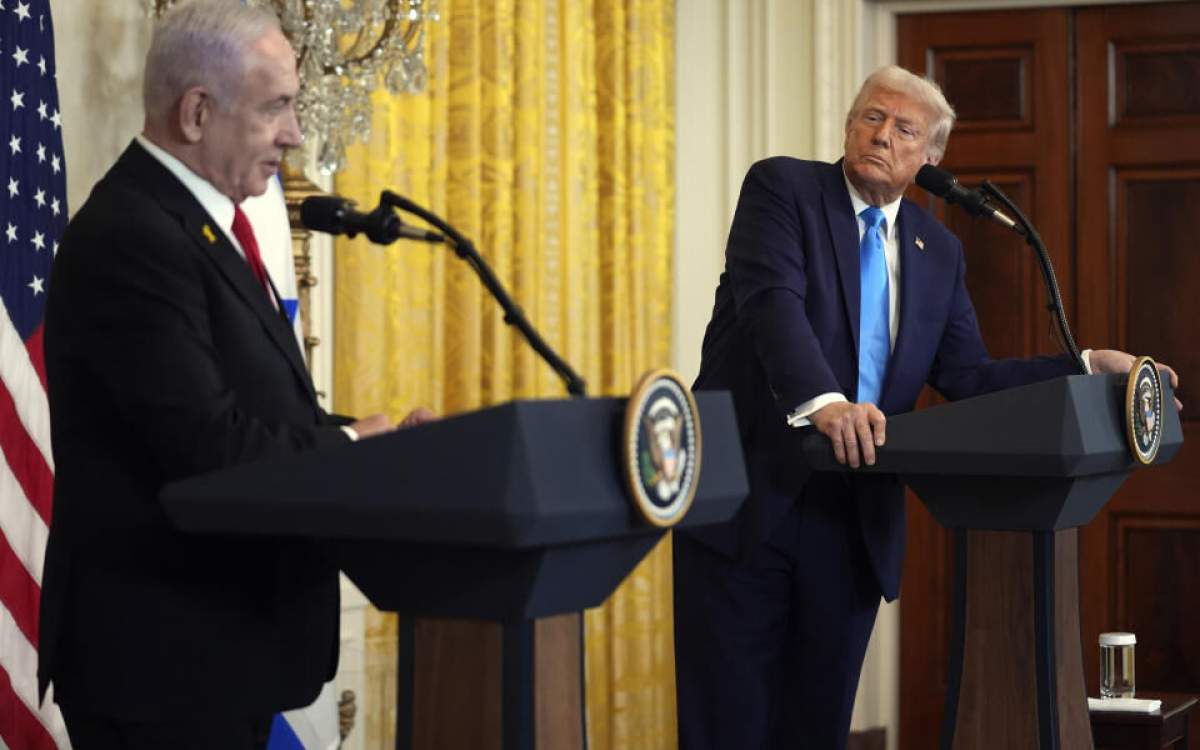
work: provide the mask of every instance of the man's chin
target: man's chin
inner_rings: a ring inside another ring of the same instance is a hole
[[[255,197],[263,195],[267,192],[269,180],[274,177],[274,173],[259,180],[255,180],[249,183],[245,187],[245,193],[247,197]]]
[[[865,190],[873,191],[889,183],[888,177],[883,170],[874,165],[865,165],[858,163],[849,167],[846,171],[847,176],[851,183],[861,192]]]
[[[882,184],[890,181],[890,175],[885,167],[878,162],[866,160],[860,160],[848,166],[848,173],[855,179],[864,183],[873,184]]]

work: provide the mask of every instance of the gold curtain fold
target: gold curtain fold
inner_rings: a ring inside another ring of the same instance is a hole
[[[442,21],[429,26],[427,40],[428,90],[418,97],[375,93],[371,142],[350,149],[347,168],[337,178],[336,191],[373,207],[381,188],[395,189],[446,218],[477,246],[542,335],[587,379],[590,395],[625,395],[644,370],[669,364],[674,131],[673,92],[674,0],[441,0]],[[447,415],[517,398],[564,396],[558,377],[509,328],[471,270],[443,248],[412,245],[378,248],[362,240],[340,240],[335,257],[335,404],[342,413],[386,412],[397,418],[419,404]],[[585,615],[589,745],[593,748],[675,748],[670,542],[664,540],[605,604]],[[366,660],[373,705],[394,706],[395,624],[391,617],[370,613]],[[371,747],[392,747],[392,714],[373,712],[362,727]]]

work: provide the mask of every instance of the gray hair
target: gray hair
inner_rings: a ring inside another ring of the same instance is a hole
[[[926,106],[933,115],[928,136],[928,153],[939,161],[944,153],[956,116],[953,108],[946,99],[939,86],[931,80],[918,76],[899,66],[889,65],[875,70],[862,85],[846,118],[847,131],[853,120],[859,113],[871,91],[878,88],[897,92],[908,96]]]
[[[281,28],[277,17],[270,11],[243,4],[240,0],[185,0],[167,10],[155,25],[151,42],[146,58],[143,88],[143,104],[147,117],[164,117],[187,90],[196,86],[204,86],[211,92],[218,106],[227,105],[232,99],[245,70],[245,53],[252,44],[270,30]]]

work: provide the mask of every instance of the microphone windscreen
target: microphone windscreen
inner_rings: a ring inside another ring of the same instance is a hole
[[[917,185],[929,192],[939,197],[945,197],[957,183],[956,179],[951,173],[930,164],[926,164],[920,168],[916,176]]]
[[[303,225],[308,229],[332,234],[339,234],[344,232],[343,222],[347,205],[345,199],[335,196],[312,196],[303,200],[300,207],[300,218]]]

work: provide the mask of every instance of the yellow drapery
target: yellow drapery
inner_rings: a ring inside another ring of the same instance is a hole
[[[590,395],[627,395],[641,371],[669,364],[673,166],[674,0],[440,0],[441,21],[429,26],[427,42],[428,88],[422,96],[375,95],[371,143],[351,148],[336,190],[372,207],[381,188],[392,188],[442,215],[475,243],[544,337],[587,379]],[[558,379],[507,326],[471,271],[444,248],[411,245],[377,248],[361,240],[340,242],[336,253],[334,398],[338,412],[362,415],[382,410],[398,418],[418,404],[447,415],[516,398],[566,395]],[[604,606],[586,614],[588,733],[592,749],[676,747],[669,541],[663,541]],[[369,614],[366,662],[374,706],[394,706],[395,625],[391,617]],[[359,723],[371,747],[391,747],[392,714],[376,711]]]

